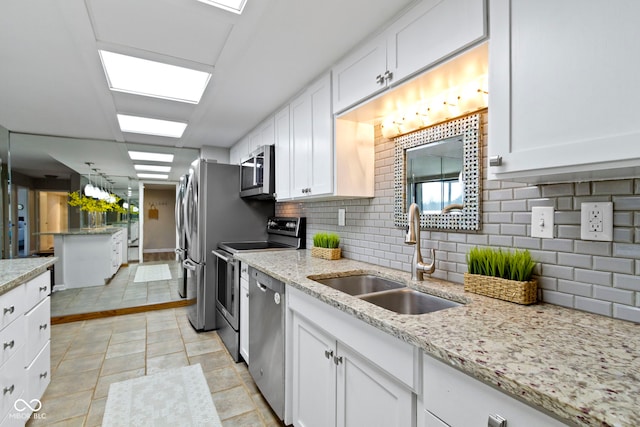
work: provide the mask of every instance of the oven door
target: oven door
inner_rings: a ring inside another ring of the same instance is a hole
[[[216,257],[217,270],[216,285],[216,307],[234,330],[238,332],[239,326],[239,312],[240,274],[238,266],[238,262],[230,253],[219,250],[213,250],[212,252]]]

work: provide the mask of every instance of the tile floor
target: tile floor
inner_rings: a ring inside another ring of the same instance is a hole
[[[182,300],[178,293],[177,281],[182,278],[182,269],[178,261],[157,261],[140,264],[135,263],[125,267],[121,267],[109,284],[104,286],[69,289],[53,292],[51,302],[51,316],[55,317],[73,314],[84,313],[139,306],[150,304]],[[146,282],[133,282],[138,266],[158,265],[158,264],[168,264],[172,279]]]
[[[207,379],[214,403],[224,426],[282,426],[280,422],[267,405],[255,385],[244,363],[234,363],[215,331],[197,334],[190,325],[186,317],[186,308],[178,308],[54,325],[51,332],[51,382],[42,399],[43,406],[41,412],[47,418],[30,420],[26,426],[100,426],[110,384],[166,369],[200,363]]]

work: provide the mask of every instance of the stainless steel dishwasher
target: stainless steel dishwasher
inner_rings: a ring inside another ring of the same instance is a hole
[[[249,371],[259,389],[273,410],[282,421],[284,419],[285,385],[284,373],[285,365],[285,283],[251,267],[249,267]]]

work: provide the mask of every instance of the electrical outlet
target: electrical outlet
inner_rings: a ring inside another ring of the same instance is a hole
[[[338,226],[345,226],[346,220],[346,210],[343,208],[339,208],[338,211]]]
[[[613,202],[586,202],[581,204],[581,240],[613,241]]]
[[[554,207],[532,207],[531,224],[531,237],[554,238]]]

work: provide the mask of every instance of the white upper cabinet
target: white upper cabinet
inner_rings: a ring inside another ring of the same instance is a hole
[[[333,67],[334,81],[334,111],[339,112],[389,87],[397,84],[425,69],[430,67],[487,38],[486,0],[423,0],[390,25],[383,33],[362,45]]]
[[[288,200],[291,196],[291,147],[290,124],[290,112],[289,105],[287,105],[276,113],[274,121],[275,133],[275,157],[276,179],[275,183],[276,187],[276,199],[279,201]]]
[[[579,0],[550,0],[528,1],[492,0],[490,10],[491,39],[490,48],[488,153],[491,165],[488,169],[490,179],[506,179],[523,182],[539,183],[620,178],[636,176],[640,173],[640,123],[637,104],[640,94],[637,74],[640,67],[640,24],[640,1],[586,2]]]

